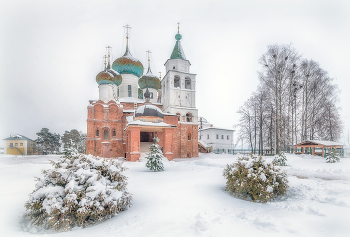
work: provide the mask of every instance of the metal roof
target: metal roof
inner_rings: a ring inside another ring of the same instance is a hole
[[[17,134],[13,136],[9,135],[11,136],[2,140],[24,140],[35,141],[25,136],[18,134]]]

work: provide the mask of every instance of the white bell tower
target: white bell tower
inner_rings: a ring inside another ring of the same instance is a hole
[[[198,111],[196,108],[195,100],[196,90],[196,74],[190,73],[190,62],[186,58],[183,50],[180,41],[182,37],[179,33],[179,26],[178,28],[178,32],[175,37],[176,41],[175,46],[170,57],[165,64],[166,70],[166,74],[163,78],[161,82],[162,88],[162,94],[163,112],[166,113],[176,114],[180,115],[180,121],[188,123],[198,123]]]

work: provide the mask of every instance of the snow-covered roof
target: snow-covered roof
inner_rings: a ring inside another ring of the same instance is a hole
[[[133,113],[136,111],[133,109],[124,109],[123,112],[126,113]]]
[[[28,140],[33,141],[33,140],[25,136],[18,134],[14,135],[9,135],[11,136],[2,140]]]
[[[306,140],[308,141],[304,141],[296,145],[298,145],[306,142],[310,142],[326,146],[342,146],[344,145],[339,142],[328,141],[318,140]]]
[[[146,126],[163,127],[177,127],[174,125],[169,124],[162,122],[148,122],[139,120],[136,120],[129,122],[126,127],[125,129],[127,129],[128,126],[133,125],[142,126]]]
[[[210,146],[205,142],[201,140],[198,140],[198,141],[203,147],[207,148],[208,147],[212,147]]]
[[[199,129],[203,131],[204,130],[213,129],[220,130],[235,131],[234,129],[221,128],[217,127],[206,127],[208,128]]]
[[[139,103],[144,103],[144,100],[133,97],[123,97],[119,98],[119,101],[123,103],[136,103],[134,102]]]

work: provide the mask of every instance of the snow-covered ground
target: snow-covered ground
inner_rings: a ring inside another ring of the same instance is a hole
[[[128,190],[133,196],[133,206],[128,210],[102,223],[84,229],[78,228],[68,232],[54,233],[36,233],[23,231],[21,224],[22,216],[25,210],[24,205],[29,195],[34,189],[35,182],[34,177],[41,176],[40,170],[51,168],[49,159],[58,159],[60,156],[37,156],[17,157],[0,155],[0,236],[104,236],[182,236],[285,236],[350,236],[350,158],[343,158],[340,163],[329,164],[322,158],[310,156],[303,156],[287,155],[289,167],[285,167],[288,174],[290,189],[285,197],[263,204],[240,200],[224,192],[225,180],[222,176],[222,172],[226,165],[234,162],[239,156],[207,154],[200,154],[200,158],[188,159],[176,159],[172,162],[165,162],[165,172],[150,172],[145,166],[145,162],[125,162],[124,165],[129,168],[125,173],[129,178]]]

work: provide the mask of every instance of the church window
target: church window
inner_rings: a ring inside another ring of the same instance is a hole
[[[116,136],[116,130],[113,130],[113,136]]]
[[[175,69],[175,66],[173,66],[173,69]]]
[[[221,139],[224,139],[224,135],[221,135]]]
[[[99,136],[99,130],[97,128],[96,132],[96,136]]]
[[[109,138],[108,129],[105,129],[104,132],[104,140],[108,140]]]
[[[117,89],[117,96],[119,99],[119,86]]]
[[[192,115],[189,113],[187,113],[186,116],[186,122],[192,122]]]
[[[207,136],[207,139],[209,139],[209,133]]]
[[[191,79],[190,78],[186,78],[185,81],[185,89],[191,89]]]
[[[150,92],[150,99],[153,99],[153,92]]]
[[[128,97],[131,97],[132,95],[131,89],[131,85],[128,85]]]
[[[229,140],[229,135],[227,135],[227,140]]]
[[[219,139],[219,135],[217,133],[216,135],[216,139]]]
[[[180,88],[180,77],[179,76],[175,76],[174,79],[174,87],[176,88]]]
[[[189,142],[191,139],[191,134],[189,132],[188,137]]]

